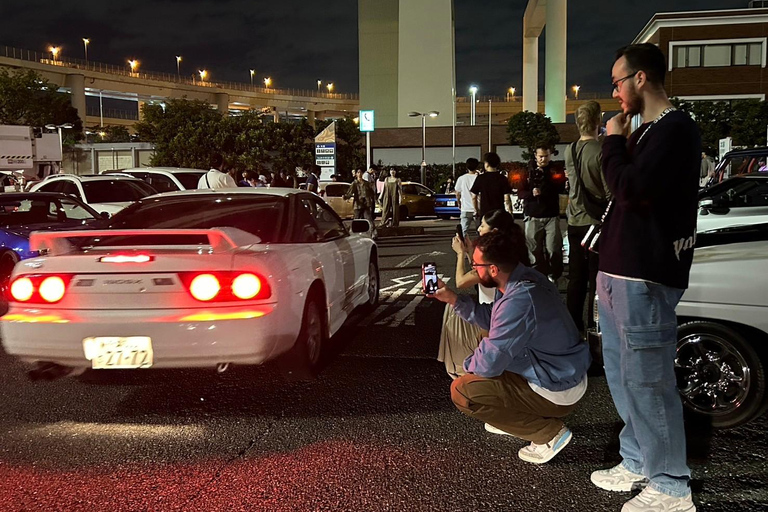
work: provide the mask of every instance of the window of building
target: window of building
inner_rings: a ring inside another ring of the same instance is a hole
[[[751,43],[749,46],[748,65],[762,65],[762,44],[758,43]]]
[[[692,46],[688,48],[688,67],[701,67],[701,46]]]
[[[731,65],[731,45],[706,45],[704,48],[704,56],[703,63],[704,67],[726,67]]]
[[[749,46],[746,44],[738,44],[733,46],[733,64],[737,66],[740,65],[746,65],[748,61],[748,54]]]

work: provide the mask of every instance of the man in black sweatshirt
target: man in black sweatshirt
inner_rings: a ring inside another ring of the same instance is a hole
[[[682,406],[676,384],[674,369],[677,335],[675,308],[687,285],[695,240],[701,141],[697,127],[688,115],[673,108],[663,87],[667,67],[662,53],[654,44],[629,45],[619,50],[612,70],[613,96],[618,99],[623,112],[608,121],[602,156],[604,175],[613,197],[599,239],[599,269],[597,287],[606,379],[618,412],[625,424],[620,436],[621,465],[592,473],[591,481],[602,489],[627,492],[647,484],[643,491],[624,505],[623,512],[637,512],[646,510],[692,512],[696,509],[691,499]],[[631,118],[639,114],[645,122],[629,136]]]
[[[535,150],[535,159],[529,167],[527,175],[522,178],[518,190],[518,196],[524,203],[525,233],[533,265],[538,271],[545,275],[549,275],[552,281],[556,282],[563,272],[562,249],[563,238],[561,232],[559,215],[560,211],[559,200],[559,193],[564,190],[564,182],[558,182],[554,179],[550,163],[551,151],[548,146],[540,145]]]

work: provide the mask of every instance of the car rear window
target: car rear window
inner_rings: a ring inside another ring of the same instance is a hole
[[[70,199],[60,198],[40,197],[36,193],[26,198],[0,199],[0,225],[8,227],[41,224],[48,226],[59,224],[70,224],[97,220],[98,218],[92,210],[85,208],[82,204]]]
[[[186,190],[192,190],[197,189],[197,186],[200,179],[205,173],[205,171],[201,171],[198,173],[192,173],[188,172],[180,173],[173,173],[176,178],[182,185]]]
[[[189,197],[171,197],[152,199],[137,203],[117,214],[106,222],[103,227],[109,229],[207,229],[219,227],[230,227],[240,229],[258,236],[265,243],[276,241],[279,237],[285,222],[287,206],[287,199],[275,196],[238,195],[225,195],[218,194]]]
[[[325,190],[326,196],[331,197],[340,197],[344,195],[349,188],[349,184],[327,184]]]
[[[85,199],[87,203],[92,203],[132,202],[157,193],[151,186],[140,180],[118,179],[106,180],[84,181],[82,184],[86,198]]]

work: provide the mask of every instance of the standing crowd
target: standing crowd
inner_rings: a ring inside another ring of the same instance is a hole
[[[495,153],[485,154],[481,171],[477,159],[467,160],[467,172],[456,181],[455,189],[461,212],[461,228],[451,244],[457,256],[456,288],[478,288],[478,296],[455,292],[440,282],[432,297],[446,304],[438,358],[452,378],[451,399],[460,412],[483,422],[487,432],[526,440],[517,455],[524,461],[540,464],[550,461],[574,439],[564,420],[588,391],[588,372],[593,359],[602,365],[613,402],[624,424],[619,437],[619,464],[592,472],[591,483],[604,490],[618,492],[642,491],[624,504],[622,511],[695,512],[691,496],[682,408],[674,371],[677,336],[675,308],[688,284],[693,252],[691,245],[678,242],[695,236],[698,186],[705,173],[699,132],[691,117],[673,108],[663,86],[667,66],[662,52],[654,44],[635,44],[619,49],[612,70],[613,95],[619,102],[622,112],[608,120],[604,137],[600,137],[602,116],[600,105],[592,101],[579,106],[575,116],[580,136],[564,153],[569,199],[567,210],[569,253],[569,280],[564,304],[557,286],[563,272],[559,195],[564,189],[550,166],[551,147],[538,146],[531,164],[518,185],[518,195],[524,204],[524,229],[515,223],[512,213],[510,182],[499,170],[500,160]],[[602,343],[591,347],[586,340],[585,301],[596,290]],[[632,132],[631,125],[636,115],[644,121]],[[473,224],[480,236],[473,241],[468,237]]]

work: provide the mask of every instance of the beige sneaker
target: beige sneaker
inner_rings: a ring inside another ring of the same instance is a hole
[[[567,427],[563,426],[559,432],[548,442],[540,445],[532,443],[520,449],[518,454],[520,459],[529,462],[537,464],[542,464],[548,462],[556,455],[571,441],[572,437],[571,431]]]
[[[486,431],[493,434],[510,436],[515,437],[508,433],[507,432],[497,428],[490,424],[486,423],[484,425]]]
[[[629,492],[636,489],[640,489],[646,486],[648,481],[643,475],[630,472],[621,464],[611,468],[592,472],[590,479],[594,485],[605,490]]]
[[[646,487],[642,492],[623,505],[621,512],[695,512],[696,508],[693,502],[690,494],[685,497],[676,497],[665,494],[648,487]]]

